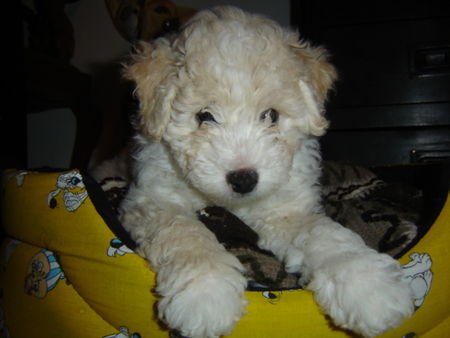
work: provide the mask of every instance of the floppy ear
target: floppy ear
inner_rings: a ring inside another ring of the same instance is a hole
[[[160,39],[150,43],[142,42],[138,45],[136,53],[132,56],[131,63],[125,66],[124,77],[136,83],[135,93],[139,101],[140,108],[139,115],[139,127],[142,133],[156,140],[160,140],[170,119],[170,102],[174,95],[172,86],[169,85],[168,80],[174,68],[172,58],[172,51],[168,41],[164,39]]]
[[[300,89],[305,99],[309,112],[307,119],[309,126],[309,133],[318,136],[322,136],[328,126],[328,122],[323,115],[324,113],[324,104],[328,93],[337,77],[337,73],[334,67],[328,61],[328,52],[323,47],[311,47],[308,43],[304,43],[295,46],[291,46],[294,52],[301,60],[304,66],[304,75],[299,82]]]

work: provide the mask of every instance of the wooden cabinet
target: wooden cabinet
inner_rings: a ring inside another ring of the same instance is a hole
[[[331,122],[330,132],[322,139],[323,158],[347,161],[368,165],[377,165],[450,160],[450,10],[447,1],[414,2],[410,1],[383,1],[355,3],[337,2],[291,1],[292,23],[298,27],[301,35],[315,43],[326,46],[332,55],[332,61],[337,67],[340,77],[335,90],[330,96],[327,108],[327,115]]]

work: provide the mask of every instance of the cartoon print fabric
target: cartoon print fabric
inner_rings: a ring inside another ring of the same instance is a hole
[[[69,211],[74,211],[79,208],[86,198],[87,198],[88,194],[86,190],[80,173],[74,171],[65,174],[61,174],[57,179],[56,185],[57,189],[52,191],[48,195],[48,205],[53,209],[56,205],[56,200],[55,198],[61,191],[63,195],[63,201],[65,208]]]
[[[49,251],[24,243],[14,246],[14,250],[1,262],[0,285],[0,312],[3,317],[0,321],[0,337],[25,337],[48,338],[65,337],[69,338],[84,337],[102,337],[117,330],[103,319],[94,311],[90,307],[63,276],[62,269]],[[10,240],[6,240],[1,247],[2,253],[7,249]]]
[[[69,277],[75,271],[83,273],[86,267],[82,262],[91,259],[96,264],[103,259],[107,265],[114,258],[133,253],[109,231],[92,206],[81,174],[77,171],[62,173],[39,174],[25,171],[8,174],[5,181],[18,195],[8,199],[7,210],[16,213],[9,223],[8,232],[22,240],[10,239],[5,240],[1,247],[0,312],[0,331],[3,337],[77,337],[141,337],[139,332],[121,320],[116,327],[91,308],[90,304],[85,301],[64,271],[64,264],[69,267]],[[92,275],[88,276],[88,284],[99,284],[112,280],[101,271],[101,283]],[[57,229],[62,233],[62,237],[50,237]],[[73,263],[66,256],[76,256],[79,264]],[[32,235],[20,225],[25,222]],[[21,204],[26,213],[15,207]],[[86,231],[90,227],[101,231]],[[38,191],[29,188],[38,185]],[[82,242],[86,246],[74,247]],[[76,229],[77,225],[83,225],[82,229]],[[93,218],[93,222],[86,221]],[[93,240],[88,240],[86,235]],[[18,219],[18,215],[24,218]],[[73,320],[75,314],[77,319]]]
[[[426,296],[430,290],[433,277],[432,266],[432,261],[430,255],[423,253],[414,253],[410,255],[411,261],[403,266],[404,278],[408,281],[411,286],[414,293],[414,302],[416,309],[423,305]]]
[[[99,215],[88,194],[89,188],[77,170],[61,173],[37,173],[29,172],[9,173],[2,191],[2,215],[6,233],[11,238],[4,241],[1,246],[0,275],[0,332],[6,337],[43,337],[47,338],[110,337],[168,337],[169,332],[154,319],[153,307],[158,298],[152,293],[155,276],[148,268],[147,263],[126,246],[108,227]],[[425,337],[430,332],[437,332],[450,318],[450,289],[450,268],[448,242],[450,238],[450,200],[427,237],[401,259],[405,275],[415,291],[416,314],[399,329],[388,333],[383,337],[400,337],[412,333]],[[300,329],[309,337],[346,337],[344,332],[332,330],[318,309],[309,293],[301,290],[263,292],[248,292],[246,296],[249,300],[247,314],[230,337],[252,338],[289,336]]]
[[[60,279],[64,279],[64,274],[59,265],[53,252],[43,249],[33,257],[29,265],[27,275],[25,278],[25,292],[30,295],[34,295],[38,298],[43,298],[53,289],[54,289]]]

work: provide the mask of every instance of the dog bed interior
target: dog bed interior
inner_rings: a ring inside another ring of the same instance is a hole
[[[114,337],[120,334],[124,337],[167,337],[171,333],[155,318],[154,305],[158,297],[154,292],[155,276],[142,258],[133,253],[134,244],[117,220],[116,214],[117,206],[126,191],[126,181],[121,177],[106,178],[99,184],[76,170],[52,173],[17,171],[5,172],[2,193],[2,217],[5,234],[2,244],[0,310],[0,329],[12,337],[31,336],[54,337]],[[404,265],[405,275],[416,287],[416,314],[398,329],[388,332],[386,336],[396,337],[414,333],[421,335],[450,332],[450,289],[450,264],[447,260],[450,234],[450,201],[443,206],[448,194],[448,170],[444,165],[412,167],[377,168],[372,170],[327,162],[324,169],[324,200],[327,213],[359,233],[371,246],[395,256]],[[310,293],[299,288],[296,276],[285,273],[282,265],[269,253],[256,248],[257,235],[237,218],[220,208],[212,206],[198,212],[199,217],[225,247],[236,255],[248,269],[249,290],[245,293],[249,303],[247,313],[237,325],[231,336],[242,337],[284,337],[301,330],[309,337],[346,336],[345,332],[334,328],[320,312]]]
[[[360,166],[331,162],[325,162],[323,166],[322,185],[322,193],[325,212],[332,218],[356,232],[362,237],[369,246],[380,252],[386,253],[396,258],[400,257],[426,233],[445,202],[446,192],[444,187],[448,186],[445,174],[446,166],[440,165],[403,166],[373,168],[369,169]],[[258,235],[249,227],[222,207],[211,206],[197,212],[198,218],[216,235],[217,239],[245,265],[248,272],[249,290],[283,290],[300,288],[297,282],[299,276],[286,273],[283,265],[269,252],[261,250],[257,247]],[[90,190],[97,190],[93,196],[96,205],[102,205],[100,211],[117,235],[125,241],[132,249],[136,246],[120,225],[115,221],[118,207],[127,190],[126,177],[104,177],[99,183],[104,193],[98,189],[98,185],[88,180]]]

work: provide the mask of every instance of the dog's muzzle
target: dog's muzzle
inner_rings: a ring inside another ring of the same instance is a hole
[[[241,194],[245,194],[250,192],[254,189],[258,182],[258,174],[255,170],[251,169],[239,169],[241,170],[231,171],[226,175],[226,179],[228,183],[232,187],[233,191]]]

